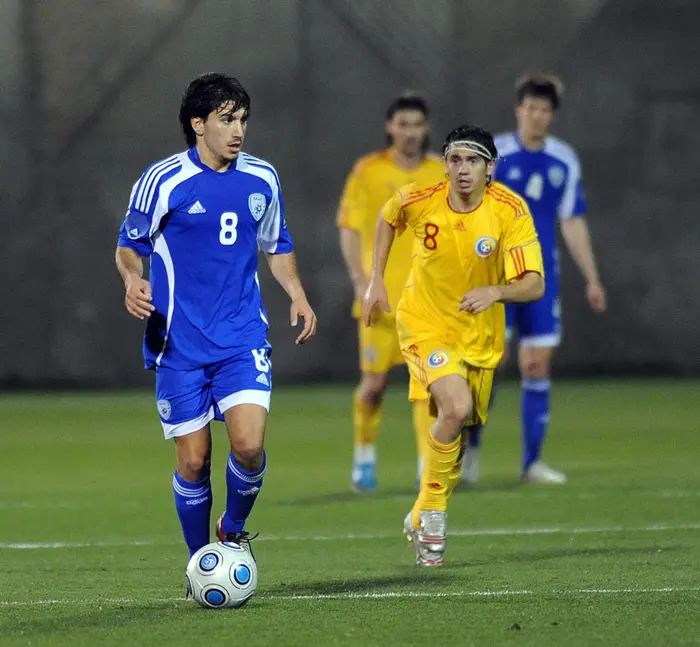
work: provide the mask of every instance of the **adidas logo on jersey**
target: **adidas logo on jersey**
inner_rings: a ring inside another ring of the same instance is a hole
[[[256,379],[256,383],[257,382],[266,386],[269,386],[269,381],[267,377],[264,373],[260,373]]]
[[[199,201],[197,201],[189,208],[188,213],[191,214],[201,214],[206,213],[206,210]]]

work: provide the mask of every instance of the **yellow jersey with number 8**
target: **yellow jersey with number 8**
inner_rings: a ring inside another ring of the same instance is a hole
[[[383,206],[382,217],[402,236],[410,226],[410,235],[416,238],[411,272],[402,293],[397,312],[399,341],[402,349],[431,340],[436,340],[455,349],[465,363],[482,368],[496,368],[503,354],[505,333],[505,317],[503,303],[497,303],[478,315],[458,311],[462,296],[474,288],[509,283],[531,270],[544,276],[541,250],[532,218],[526,203],[520,196],[501,184],[493,182],[487,185],[481,204],[470,212],[454,212],[448,201],[449,183],[444,181],[437,184],[422,187],[412,184],[402,188]]]

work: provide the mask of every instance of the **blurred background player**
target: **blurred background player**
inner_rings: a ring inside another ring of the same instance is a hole
[[[391,367],[404,363],[398,342],[394,313],[378,313],[374,328],[365,328],[360,320],[363,298],[368,285],[372,262],[373,243],[377,220],[381,208],[397,189],[409,183],[430,184],[444,179],[444,169],[439,157],[427,152],[429,125],[427,104],[423,98],[414,94],[404,94],[393,100],[386,113],[386,130],[389,147],[363,157],[357,161],[347,180],[338,210],[337,223],[340,230],[340,246],[354,289],[353,316],[358,319],[361,380],[354,393],[353,406],[354,450],[351,481],[355,491],[370,491],[375,489],[376,443],[380,421],[381,402]],[[393,247],[386,270],[386,286],[393,311],[410,272],[412,253],[412,239],[407,236]],[[420,468],[421,446],[431,424],[426,402],[415,402],[413,414]]]
[[[267,341],[268,323],[257,280],[258,250],[265,254],[271,273],[291,298],[291,323],[302,317],[305,325],[296,343],[306,343],[315,333],[317,319],[306,298],[297,270],[292,241],[286,226],[281,189],[276,172],[269,163],[242,152],[250,105],[249,95],[236,79],[222,74],[205,74],[191,81],[182,99],[180,121],[189,149],[150,166],[134,186],[116,250],[116,264],[126,288],[126,308],[132,316],[147,321],[143,347],[146,367],[155,370],[157,404],[165,439],[174,439],[178,464],[172,480],[176,508],[190,556],[209,542],[212,495],[210,483],[211,420],[223,414],[231,446],[226,469],[227,494],[225,511],[217,523],[217,538],[238,543],[249,550],[248,533],[243,529],[262,486],[266,468],[263,442],[271,392],[270,346]],[[143,278],[142,256],[151,258],[149,281]]]
[[[495,140],[499,155],[494,177],[526,199],[535,223],[543,253],[546,289],[543,299],[532,303],[510,305],[506,308],[508,340],[517,330],[519,347],[519,366],[522,379],[521,416],[523,446],[522,477],[524,481],[558,484],[566,482],[565,475],[542,462],[540,458],[550,414],[550,373],[553,351],[560,344],[561,330],[556,226],[558,221],[567,249],[584,278],[586,298],[594,312],[603,312],[606,307],[606,294],[600,280],[585,218],[586,204],[579,160],[574,150],[566,143],[548,134],[555,111],[559,108],[563,87],[559,79],[550,75],[527,75],[517,80],[515,112],[517,131],[498,135]],[[479,469],[478,452],[480,429],[471,431],[461,479],[471,483],[477,482]]]
[[[377,306],[389,313],[391,309],[383,275],[397,230],[400,236],[408,226],[412,228],[415,251],[410,278],[398,304],[397,321],[400,346],[410,370],[410,400],[430,398],[431,409],[438,415],[424,445],[425,462],[417,501],[404,522],[404,533],[414,544],[418,566],[439,566],[445,561],[447,500],[460,476],[463,429],[486,422],[494,371],[501,359],[505,344],[504,302],[527,302],[542,297],[544,287],[541,250],[526,202],[504,186],[490,181],[497,154],[491,134],[473,125],[453,129],[444,142],[443,152],[448,180],[430,186],[411,184],[399,190],[384,207],[377,226],[371,279],[364,302],[363,319],[367,326]]]

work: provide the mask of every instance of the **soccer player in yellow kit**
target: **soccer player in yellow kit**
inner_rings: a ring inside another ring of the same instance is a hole
[[[338,211],[337,223],[340,230],[341,249],[356,293],[352,316],[361,319],[362,300],[368,284],[371,269],[375,226],[380,209],[395,191],[408,183],[431,184],[444,179],[444,168],[440,157],[425,152],[428,132],[428,110],[425,100],[417,95],[405,94],[394,100],[386,112],[386,131],[390,144],[388,148],[365,156],[358,160],[347,180]],[[388,372],[393,366],[405,363],[397,338],[395,317],[393,313],[378,313],[374,328],[366,328],[358,320],[361,380],[354,393],[353,406],[354,447],[352,485],[357,492],[370,491],[376,489],[376,440],[380,423],[381,399],[387,384]],[[407,235],[393,247],[387,263],[385,281],[390,305],[395,308],[411,267],[412,241]],[[426,400],[414,403],[414,421],[420,463],[423,443],[429,432],[431,423]]]
[[[530,211],[522,198],[504,186],[490,181],[497,155],[492,135],[476,126],[462,126],[449,133],[442,149],[447,180],[429,186],[409,185],[399,190],[384,206],[376,227],[372,275],[364,300],[363,317],[366,325],[370,325],[373,310],[390,311],[390,305],[383,274],[396,232],[401,235],[409,225],[416,245],[411,274],[396,310],[400,346],[411,374],[410,399],[430,397],[431,410],[437,415],[424,449],[425,461],[418,500],[404,522],[404,534],[414,542],[417,565],[436,566],[444,563],[447,500],[459,478],[462,453],[461,430],[486,421],[494,371],[503,355],[505,332],[504,303],[530,302],[541,298],[544,292],[542,256]]]

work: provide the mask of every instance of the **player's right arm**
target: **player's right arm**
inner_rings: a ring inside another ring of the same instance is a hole
[[[127,311],[133,316],[142,320],[148,317],[156,309],[152,303],[152,296],[150,283],[143,278],[143,263],[141,257],[130,247],[117,246],[115,258],[117,268],[122,278],[126,289],[125,304]]]
[[[149,257],[153,251],[151,234],[160,188],[159,182],[165,173],[175,169],[174,163],[170,160],[152,165],[134,185],[130,196],[129,207],[121,227],[115,257],[116,266],[125,286],[125,305],[129,314],[141,320],[148,318],[155,308],[152,302],[152,293],[150,283],[143,278],[143,266],[142,257]]]
[[[362,177],[362,162],[358,162],[353,169],[347,179],[337,214],[337,225],[339,229],[340,247],[354,290],[355,300],[360,302],[363,298],[368,284],[368,279],[362,267],[362,233],[367,221],[365,188]]]
[[[407,222],[403,195],[408,192],[406,186],[393,195],[382,209],[376,225],[373,254],[373,264],[368,287],[363,301],[363,319],[366,326],[371,326],[371,315],[374,308],[378,306],[386,312],[391,311],[388,301],[388,297],[384,282],[384,275],[389,255],[397,229],[400,235],[405,230]]]

